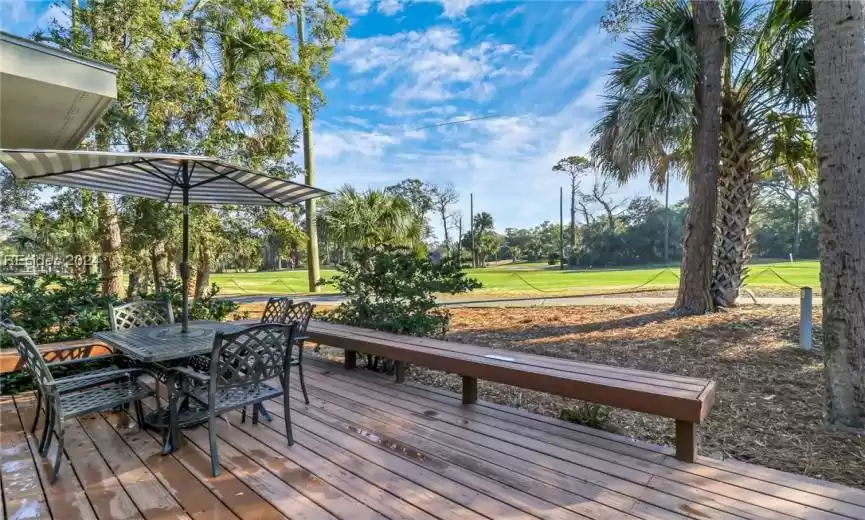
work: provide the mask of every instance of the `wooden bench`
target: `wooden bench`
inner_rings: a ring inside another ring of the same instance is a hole
[[[345,368],[355,368],[357,351],[396,360],[396,381],[403,382],[406,362],[462,375],[463,404],[474,404],[477,400],[477,380],[481,379],[616,407],[672,418],[676,425],[676,457],[683,461],[694,462],[696,457],[696,427],[708,414],[715,398],[715,383],[710,380],[581,362],[424,338],[400,335],[355,327],[312,321],[308,330],[311,342],[345,349]]]

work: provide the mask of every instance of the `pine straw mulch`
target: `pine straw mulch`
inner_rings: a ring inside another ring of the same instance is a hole
[[[837,431],[823,424],[823,387],[820,329],[816,326],[815,349],[811,354],[797,349],[798,311],[795,307],[745,308],[699,317],[671,317],[663,308],[620,306],[612,307],[480,308],[454,308],[450,340],[549,356],[714,379],[718,382],[717,401],[708,419],[700,426],[700,454],[720,458],[731,458],[865,489],[865,436]],[[557,418],[561,409],[581,405],[579,401],[495,383],[479,382],[480,399],[513,406]],[[672,445],[674,437],[673,421],[642,413],[611,409],[606,429],[653,443]],[[461,382],[457,375],[410,366],[408,377],[419,383],[459,391]]]

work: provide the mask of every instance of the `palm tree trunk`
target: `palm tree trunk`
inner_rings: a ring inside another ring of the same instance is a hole
[[[827,420],[832,423],[858,429],[865,428],[865,283],[865,152],[865,14],[864,0],[838,0],[830,2],[813,2],[815,45],[819,174],[819,205],[821,256],[821,282],[823,301],[823,329],[824,367],[827,392]]]
[[[696,87],[696,121],[692,134],[694,170],[689,187],[689,207],[684,229],[683,256],[679,289],[675,306],[677,312],[684,314],[701,314],[714,309],[710,291],[712,272],[715,212],[717,203],[717,187],[719,172],[719,160],[722,65],[724,61],[725,37],[724,21],[719,0],[704,1],[692,0],[696,35],[696,46],[701,68]]]
[[[101,270],[102,290],[102,295],[120,295],[122,286],[122,270],[121,239],[120,228],[115,205],[113,200],[103,193],[99,193],[97,197],[99,213],[99,224],[101,259],[100,266]]]
[[[721,165],[718,186],[717,231],[715,249],[715,265],[712,286],[714,305],[724,308],[734,306],[747,272],[746,264],[750,257],[750,247],[753,241],[748,227],[756,195],[758,175],[756,169],[755,155],[759,145],[744,113],[736,92],[725,92],[722,110],[721,139],[720,153]]]

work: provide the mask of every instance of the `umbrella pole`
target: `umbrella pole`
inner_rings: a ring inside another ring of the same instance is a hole
[[[182,333],[188,332],[189,314],[189,255],[189,180],[188,161],[183,161],[183,168],[183,236],[181,274],[183,290],[182,301]]]

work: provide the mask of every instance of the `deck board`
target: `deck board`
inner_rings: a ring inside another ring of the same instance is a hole
[[[437,411],[428,409],[429,403],[405,396],[402,389],[391,385],[362,386],[353,377],[350,381],[343,378],[344,374],[335,373],[320,379],[316,374],[309,377],[317,382],[326,380],[326,386],[340,385],[343,390],[354,389],[350,394],[356,398],[364,396],[360,403],[369,403],[384,395],[390,396],[393,402],[409,412],[413,422],[434,427],[444,422],[450,426],[441,429],[456,435],[466,430],[508,442],[567,460],[575,449],[584,455],[612,463],[614,468],[625,467],[651,475],[654,481],[650,486],[661,484],[667,489],[678,489],[679,484],[713,493],[715,502],[726,504],[730,498],[736,502],[730,512],[741,510],[761,516],[766,514],[750,506],[765,508],[796,518],[835,519],[839,518],[838,514],[865,515],[865,509],[843,504],[836,504],[829,510],[822,509],[826,502],[824,498],[794,493],[784,487],[756,480],[748,480],[740,476],[725,482],[725,476],[713,479],[694,473],[620,454],[589,449],[554,435],[535,435],[535,430],[492,419],[481,421],[467,421],[450,414],[448,410]],[[632,473],[603,470],[607,473],[641,483],[643,482]],[[381,408],[392,415],[396,410],[388,404]],[[797,503],[793,500],[810,501],[812,505]],[[754,491],[754,486],[761,487],[763,492]],[[680,468],[692,465],[680,463]],[[569,460],[578,460],[572,456]]]
[[[158,433],[139,430],[133,419],[125,413],[105,413],[67,422],[66,456],[59,482],[52,486],[47,481],[47,463],[36,451],[35,438],[27,431],[35,411],[31,395],[0,399],[0,484],[3,518],[38,518],[100,520],[123,518],[217,520],[352,519],[434,520],[523,519],[566,520],[587,518],[663,520],[672,519],[865,519],[865,491],[742,463],[701,458],[695,465],[673,459],[670,449],[646,445],[619,436],[488,402],[462,406],[458,394],[409,384],[395,385],[390,378],[360,370],[348,372],[336,364],[309,358],[305,369],[311,405],[304,404],[293,372],[290,405],[296,445],[288,447],[281,399],[265,403],[274,420],[240,424],[240,412],[230,412],[216,424],[223,473],[214,479],[210,474],[208,432],[205,426],[183,431],[183,448],[169,456],[161,456],[161,441]]]

